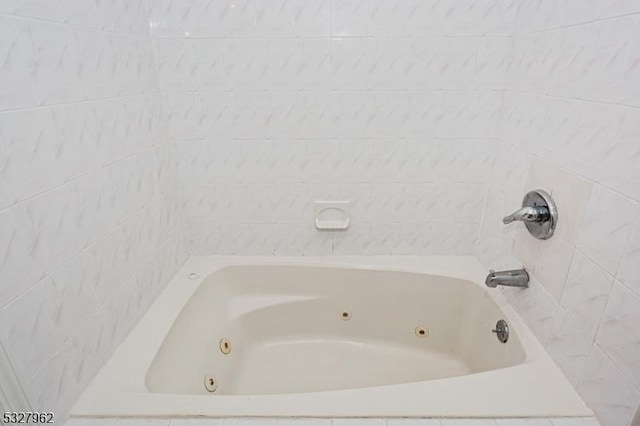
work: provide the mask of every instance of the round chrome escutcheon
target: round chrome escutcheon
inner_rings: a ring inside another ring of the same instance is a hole
[[[546,192],[542,190],[534,190],[526,194],[521,205],[524,207],[543,207],[547,209],[548,213],[548,218],[538,222],[525,222],[525,225],[529,232],[536,238],[544,240],[551,238],[553,236],[558,220],[558,213],[556,205],[551,196]]]
[[[505,320],[500,319],[502,320],[497,321],[495,329],[491,330],[494,334],[495,332],[497,337],[500,342],[505,343],[508,341],[509,337],[509,329],[508,325]]]

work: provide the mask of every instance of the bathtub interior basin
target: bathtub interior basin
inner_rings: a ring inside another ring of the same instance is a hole
[[[265,265],[243,265],[223,267],[206,278],[183,308],[156,354],[146,377],[146,385],[151,392],[187,394],[240,395],[312,392],[356,388],[425,381],[465,375],[517,365],[525,361],[525,353],[517,333],[512,333],[507,343],[501,343],[492,330],[504,314],[484,290],[468,280],[434,275],[405,272],[305,266]],[[215,392],[206,389],[206,377],[215,381]]]
[[[71,417],[218,417],[368,417],[461,418],[578,417],[593,415],[500,292],[483,285],[486,272],[473,256],[302,258],[194,256],[190,258],[78,399],[71,411]],[[492,330],[501,318],[509,324],[510,338],[501,344]]]

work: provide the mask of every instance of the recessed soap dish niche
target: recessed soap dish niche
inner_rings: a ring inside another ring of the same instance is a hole
[[[314,205],[315,213],[315,227],[319,230],[347,230],[350,224],[350,201],[315,201]]]

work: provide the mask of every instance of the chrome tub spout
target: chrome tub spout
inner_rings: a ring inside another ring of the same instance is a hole
[[[517,269],[519,270],[495,271],[491,270],[486,278],[485,283],[488,287],[494,288],[499,285],[513,287],[519,287],[526,288],[529,284],[529,275],[525,269]]]

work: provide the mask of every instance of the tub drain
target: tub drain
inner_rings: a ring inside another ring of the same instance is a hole
[[[231,345],[230,341],[226,338],[222,338],[219,343],[220,351],[224,354],[229,354],[231,351]]]
[[[214,392],[217,388],[217,383],[213,376],[209,375],[205,375],[204,381],[205,387],[208,392]]]

